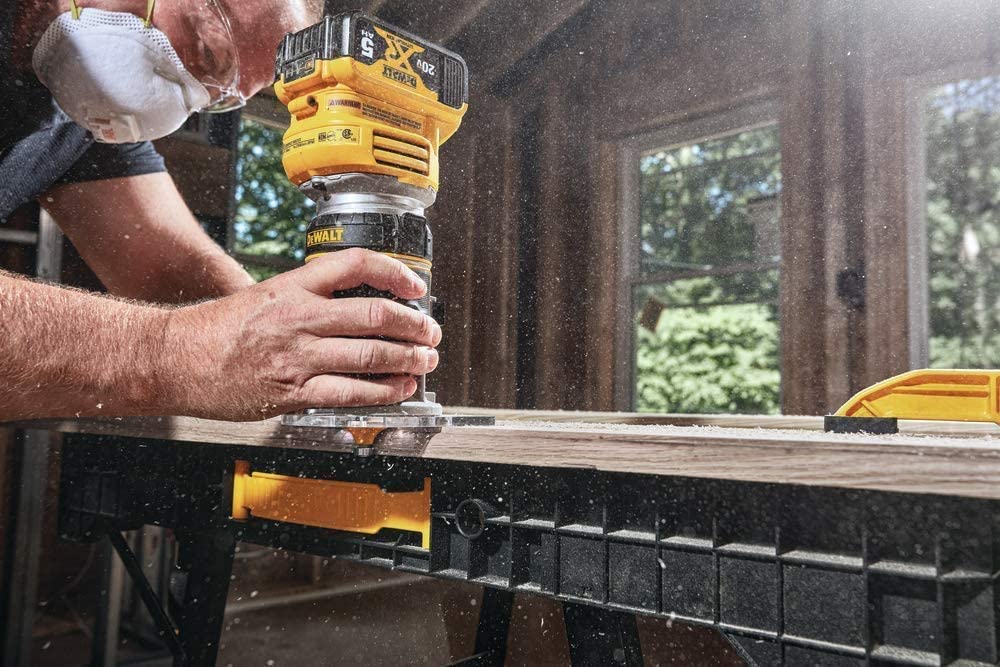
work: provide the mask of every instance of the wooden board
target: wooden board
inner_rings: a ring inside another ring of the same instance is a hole
[[[817,416],[795,415],[740,415],[718,414],[671,414],[631,412],[555,411],[519,410],[464,407],[456,410],[463,414],[478,415],[493,415],[500,421],[521,422],[540,422],[596,424],[653,425],[676,426],[713,426],[738,428],[823,431],[823,418]],[[952,422],[917,420],[906,420],[899,423],[900,433],[909,434],[940,435],[951,437],[1000,436],[1000,426],[990,423]]]
[[[609,420],[650,419],[641,415],[560,414],[498,411],[503,419],[494,427],[446,428],[421,449],[390,444],[380,449],[381,454],[415,456],[447,460],[601,470],[605,471],[921,493],[1000,499],[1000,438],[986,434],[981,427],[949,426],[951,435],[908,433],[891,436],[841,435],[817,431],[820,420],[814,417],[740,417],[656,416],[659,420],[685,424],[712,422],[716,425],[689,425],[613,423]],[[229,423],[187,418],[131,418],[33,422],[18,425],[62,431],[206,443],[312,449],[345,453],[352,447],[340,431],[283,427],[277,419],[250,423]]]

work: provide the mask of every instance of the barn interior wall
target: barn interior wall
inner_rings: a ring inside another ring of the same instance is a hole
[[[615,339],[617,321],[632,314],[620,307],[622,203],[621,148],[631,137],[762,102],[772,103],[780,127],[783,181],[781,200],[781,323],[782,409],[787,413],[821,413],[834,409],[855,390],[909,367],[907,249],[908,187],[915,174],[907,152],[920,137],[912,117],[921,82],[950,73],[958,78],[996,66],[996,50],[981,22],[992,10],[987,0],[940,4],[917,11],[901,0],[883,3],[849,1],[663,3],[645,2],[583,4],[517,62],[473,73],[470,111],[461,131],[442,151],[442,190],[434,210],[439,286],[452,314],[435,383],[447,403],[549,409],[611,409],[622,406],[623,388],[614,371],[629,360]],[[838,276],[847,270],[865,276],[863,308],[837,295]]]

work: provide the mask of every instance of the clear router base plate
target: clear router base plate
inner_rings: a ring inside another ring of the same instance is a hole
[[[491,426],[495,424],[495,417],[478,415],[409,415],[394,413],[353,414],[337,411],[330,411],[317,409],[283,415],[282,424],[288,426],[334,428],[391,428],[414,429],[436,429],[447,426]]]

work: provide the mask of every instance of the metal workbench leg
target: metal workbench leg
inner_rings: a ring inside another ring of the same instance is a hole
[[[99,605],[94,627],[91,667],[113,667],[118,664],[118,656],[119,632],[121,616],[121,601],[125,575],[123,561],[116,553],[114,546],[109,540],[101,545],[102,578],[101,594],[102,598]]]
[[[174,657],[174,664],[179,667],[190,664],[186,652],[184,643],[177,628],[168,615],[145,575],[141,564],[122,535],[112,524],[104,522],[103,527],[111,546],[118,555],[122,566],[129,574],[133,582],[139,589],[143,602],[158,626],[160,635]],[[108,644],[107,633],[102,633],[100,619],[107,613],[102,611],[95,636],[95,643]],[[114,603],[114,637],[117,637],[118,623],[120,619],[120,604]],[[121,587],[119,584],[115,600],[121,602]],[[106,607],[111,608],[111,601]],[[99,651],[103,646],[96,646]]]
[[[485,588],[477,628],[474,653],[471,657],[453,663],[452,667],[504,667],[509,630],[513,605],[514,593],[506,590]]]
[[[571,664],[575,667],[600,667],[621,665],[631,667],[643,667],[643,660],[635,615],[621,612],[606,611],[595,607],[564,602],[563,606]]]
[[[17,433],[15,448],[17,460],[13,477],[15,492],[8,541],[9,546],[5,559],[2,586],[4,596],[0,613],[5,619],[0,625],[0,637],[3,651],[1,663],[6,666],[17,667],[31,665],[32,632],[37,605],[38,568],[41,555],[42,527],[48,478],[49,459],[53,436],[49,431],[26,430]]]
[[[174,615],[179,627],[181,639],[191,665],[214,665],[217,655],[234,556],[235,538],[228,530],[220,529],[194,532],[180,531],[176,533],[178,548],[178,560],[176,568],[171,577],[172,599],[175,605]]]

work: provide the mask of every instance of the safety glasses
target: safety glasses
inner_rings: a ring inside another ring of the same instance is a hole
[[[197,4],[202,8],[205,20],[198,30],[199,39],[203,39],[206,59],[216,67],[216,72],[201,76],[195,75],[208,90],[211,96],[211,102],[200,111],[207,113],[223,113],[243,107],[246,103],[246,97],[239,91],[239,79],[240,67],[239,54],[228,16],[216,0],[196,0]]]

